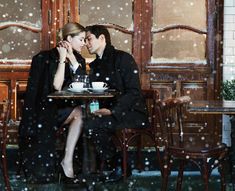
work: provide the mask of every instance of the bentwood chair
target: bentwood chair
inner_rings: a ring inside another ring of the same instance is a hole
[[[143,146],[143,137],[148,138],[148,140],[152,141],[153,144],[155,148],[157,160],[158,161],[161,172],[162,172],[162,165],[159,147],[157,135],[157,131],[155,121],[155,113],[156,109],[155,108],[155,104],[158,99],[158,93],[156,90],[152,90],[148,89],[150,90],[142,90],[143,95],[146,101],[147,106],[149,114],[149,127],[143,129],[135,128],[128,128],[121,130],[121,133],[116,138],[118,137],[119,143],[120,146],[122,151],[123,157],[122,163],[123,167],[123,176],[125,181],[127,174],[128,150],[129,146],[136,146],[137,150],[137,162],[138,168],[142,170],[141,158],[142,158],[141,150]]]
[[[7,164],[7,159],[6,150],[7,140],[8,124],[10,112],[10,101],[1,101],[0,104],[0,119],[1,139],[1,148],[0,146],[1,152],[1,168],[4,180],[5,186],[5,190],[7,191],[11,191],[10,183],[9,178]]]
[[[223,167],[224,162],[227,156],[228,150],[225,144],[213,141],[213,136],[211,136],[211,140],[205,143],[203,141],[195,143],[194,138],[190,136],[189,138],[186,137],[184,131],[184,122],[186,118],[186,114],[185,116],[187,106],[190,102],[190,97],[186,96],[181,96],[183,97],[169,99],[161,103],[157,103],[157,108],[159,115],[160,126],[165,133],[166,143],[164,171],[163,176],[162,187],[162,191],[167,191],[168,177],[171,171],[172,163],[177,159],[179,166],[177,182],[177,186],[176,190],[180,191],[182,186],[183,174],[185,165],[190,162],[198,167],[202,176],[204,185],[204,190],[208,191],[209,183],[209,178],[212,170],[218,167],[221,177],[221,191],[225,191],[225,181]],[[177,133],[173,134],[176,129]]]

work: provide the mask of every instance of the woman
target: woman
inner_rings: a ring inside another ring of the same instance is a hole
[[[65,153],[61,165],[66,177],[70,178],[74,178],[73,163],[73,155],[76,144],[81,133],[82,121],[82,113],[81,108],[78,104],[68,100],[60,101],[51,100],[47,98],[48,94],[66,87],[71,83],[74,75],[83,74],[86,72],[85,61],[80,54],[81,50],[85,44],[85,28],[77,23],[68,23],[62,28],[61,32],[62,40],[57,47],[47,51],[43,51],[33,57],[32,63],[29,76],[22,118],[19,129],[20,153],[25,174],[27,179],[32,182],[46,182],[53,181],[55,177],[55,146],[56,132],[57,128],[63,125],[69,126],[65,149]]]

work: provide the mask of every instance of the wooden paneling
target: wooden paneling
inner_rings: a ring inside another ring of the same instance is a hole
[[[220,99],[220,87],[222,76],[222,69],[221,65],[222,59],[222,53],[223,15],[223,0],[218,0],[192,1],[188,10],[186,1],[173,1],[176,5],[172,6],[170,1],[162,1],[150,0],[143,3],[147,10],[142,18],[145,21],[153,16],[153,23],[144,21],[142,31],[142,38],[141,38],[143,49],[141,49],[142,53],[142,61],[146,69],[141,73],[142,81],[150,84],[150,87],[159,90],[160,98],[164,99],[168,97],[175,96],[189,95],[193,100],[202,99],[207,100]],[[221,116],[212,117],[203,115],[188,115],[186,121],[187,133],[192,134],[196,134],[200,137],[204,132],[209,137],[215,135],[220,139],[221,137]],[[190,9],[195,6],[199,7],[200,17],[196,17],[196,13],[188,17],[194,19],[188,20],[186,14],[191,14]],[[174,10],[169,14],[161,7],[171,5],[170,9]],[[192,33],[192,39],[188,38]],[[178,14],[179,18],[174,16]],[[179,5],[183,2],[183,6]]]
[[[23,95],[26,89],[27,82],[28,76],[29,65],[23,66],[13,66],[9,65],[8,67],[2,67],[2,65],[0,65],[0,100],[12,99],[11,100],[11,107],[10,124],[8,132],[8,144],[18,144],[18,125],[21,118],[22,113]]]
[[[152,81],[151,84],[151,89],[157,89],[159,92],[159,99],[164,100],[162,99],[169,98],[170,98],[176,94],[176,85],[174,81],[165,81],[161,80],[163,81]]]
[[[15,71],[13,73],[12,70],[7,70],[1,71],[1,64],[0,67],[0,91],[4,93],[1,93],[1,100],[5,100],[11,98],[12,105],[11,110],[11,119],[14,121],[19,121],[20,115],[19,115],[21,108],[18,108],[18,103],[20,102],[19,97],[26,89],[26,85],[27,83],[29,66],[26,67],[25,70],[21,70],[23,69],[19,66],[18,67],[16,66],[14,67]]]
[[[0,80],[0,93],[1,91],[0,97],[0,101],[2,101],[7,100],[5,99],[9,97],[9,92],[10,80],[6,81],[8,80]]]

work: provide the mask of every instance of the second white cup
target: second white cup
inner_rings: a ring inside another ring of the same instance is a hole
[[[107,87],[107,83],[103,82],[92,82],[92,88],[95,89],[102,89]]]

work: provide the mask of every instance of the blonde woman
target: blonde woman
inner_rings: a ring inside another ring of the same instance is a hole
[[[33,57],[27,87],[22,118],[19,129],[20,152],[22,160],[23,167],[27,180],[31,182],[50,182],[55,180],[55,150],[56,130],[63,125],[68,126],[68,133],[65,148],[64,156],[61,162],[61,166],[66,177],[70,178],[74,178],[73,160],[74,150],[77,142],[81,133],[82,125],[82,112],[79,104],[72,101],[66,100],[55,101],[47,98],[48,94],[66,88],[72,81],[74,75],[82,74],[86,74],[85,60],[80,54],[81,51],[85,44],[85,28],[81,25],[77,23],[67,23],[62,29],[60,33],[62,39],[56,48],[46,51],[41,51],[40,53]]]

